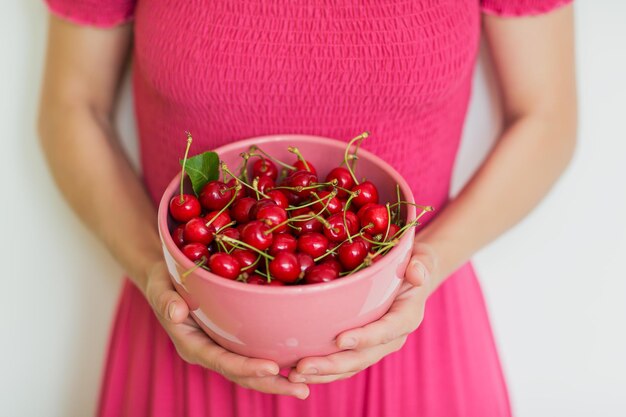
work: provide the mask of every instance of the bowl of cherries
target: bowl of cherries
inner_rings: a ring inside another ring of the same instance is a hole
[[[189,133],[181,171],[166,188],[159,206],[158,223],[165,259],[175,287],[188,304],[193,318],[214,341],[229,350],[246,356],[275,360],[281,367],[292,366],[302,357],[324,355],[339,351],[334,340],[339,333],[377,320],[388,310],[401,285],[420,217],[431,211],[433,207],[416,205],[409,184],[390,165],[359,146],[370,135],[366,132],[347,142],[307,135],[280,135],[260,137],[230,143],[215,150],[187,158],[192,140]]]

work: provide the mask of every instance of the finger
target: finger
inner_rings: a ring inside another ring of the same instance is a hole
[[[160,319],[174,323],[181,323],[189,316],[189,310],[187,304],[184,300],[175,290],[170,280],[168,272],[151,275],[146,287],[146,296],[148,300]]]
[[[244,386],[261,392],[273,394],[286,395],[292,396],[304,400],[311,394],[309,388],[306,384],[300,383],[293,383],[279,375],[277,376],[270,376],[258,378],[248,378],[242,379],[239,383]]]
[[[345,375],[358,372],[376,363],[387,355],[400,349],[406,341],[406,337],[401,337],[390,343],[358,351],[352,350],[340,352],[323,357],[311,357],[302,359],[290,373],[288,378],[293,382],[319,383],[319,381],[327,381],[326,377],[320,379],[317,377],[336,376]]]
[[[363,327],[346,331],[337,337],[337,345],[342,349],[362,349],[382,344],[387,344],[398,338],[402,337],[415,330],[419,325],[423,316],[423,302],[418,302],[417,297],[420,297],[420,292],[424,292],[418,287],[413,287],[397,297],[394,303],[388,312],[380,319]]]
[[[279,367],[275,362],[264,359],[251,358],[239,355],[226,350],[216,344],[207,337],[208,341],[202,349],[196,350],[195,358],[199,364],[215,371],[231,379],[246,377],[259,377],[274,376],[279,373]]]
[[[438,262],[436,254],[433,248],[429,245],[422,242],[416,241],[413,246],[412,257],[407,268],[405,276],[406,280],[416,286],[422,286],[429,280],[430,276],[437,266]]]
[[[353,371],[355,372],[350,372],[341,374],[323,375],[307,375],[302,378],[308,384],[324,384],[341,380],[349,378],[353,376],[359,372]],[[299,378],[298,376],[293,378]]]

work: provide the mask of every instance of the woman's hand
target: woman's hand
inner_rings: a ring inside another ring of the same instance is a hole
[[[144,294],[155,312],[158,319],[174,344],[179,355],[187,362],[205,367],[219,373],[228,379],[244,387],[267,393],[287,395],[305,399],[310,394],[307,385],[300,383],[293,383],[278,374],[280,369],[277,364],[269,360],[250,358],[238,355],[224,349],[211,340],[194,321],[189,315],[189,310],[187,305],[180,295],[176,292],[171,282],[168,270],[164,262],[158,262],[150,271],[145,285]]]
[[[433,285],[432,275],[437,269],[437,259],[431,247],[421,243],[415,243],[413,251],[413,255],[406,272],[405,279],[400,292],[387,313],[379,320],[360,328],[347,331],[337,336],[337,344],[343,351],[323,357],[310,357],[301,360],[289,375],[289,380],[295,383],[304,383],[311,384],[326,383],[350,377],[376,363],[386,356],[400,349],[404,344],[408,335],[418,328],[422,320],[426,301]]]

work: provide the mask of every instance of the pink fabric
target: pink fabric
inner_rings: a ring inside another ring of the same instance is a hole
[[[363,145],[396,167],[408,179],[419,202],[441,208],[447,203],[452,170],[467,107],[479,38],[481,9],[502,15],[544,12],[562,3],[556,0],[485,0],[481,6],[477,0],[431,1],[276,0],[272,1],[226,0],[192,2],[108,0],[48,0],[52,11],[80,23],[106,27],[135,17],[134,90],[143,172],[146,185],[155,202],[179,167],[177,160],[184,148],[184,130],[193,131],[195,152],[251,136],[280,133],[308,133],[346,140],[366,129],[373,134]],[[449,278],[428,302],[424,322],[408,339],[403,349],[348,380],[313,387],[308,401],[262,394],[235,386],[217,374],[182,361],[138,290],[128,280],[123,288],[110,341],[98,413],[99,417],[140,416],[212,416],[279,417],[336,416],[505,417],[510,415],[507,392],[479,284],[470,263],[465,265]]]

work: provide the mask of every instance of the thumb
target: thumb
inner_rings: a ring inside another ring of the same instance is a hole
[[[405,274],[405,279],[411,284],[415,286],[423,286],[428,283],[435,268],[437,263],[436,256],[431,246],[421,242],[416,242],[413,249],[413,253]]]
[[[189,316],[189,309],[187,304],[184,300],[175,290],[170,280],[169,274],[167,270],[155,272],[150,276],[146,290],[146,295],[148,300],[156,314],[163,320],[176,324],[182,323]]]

